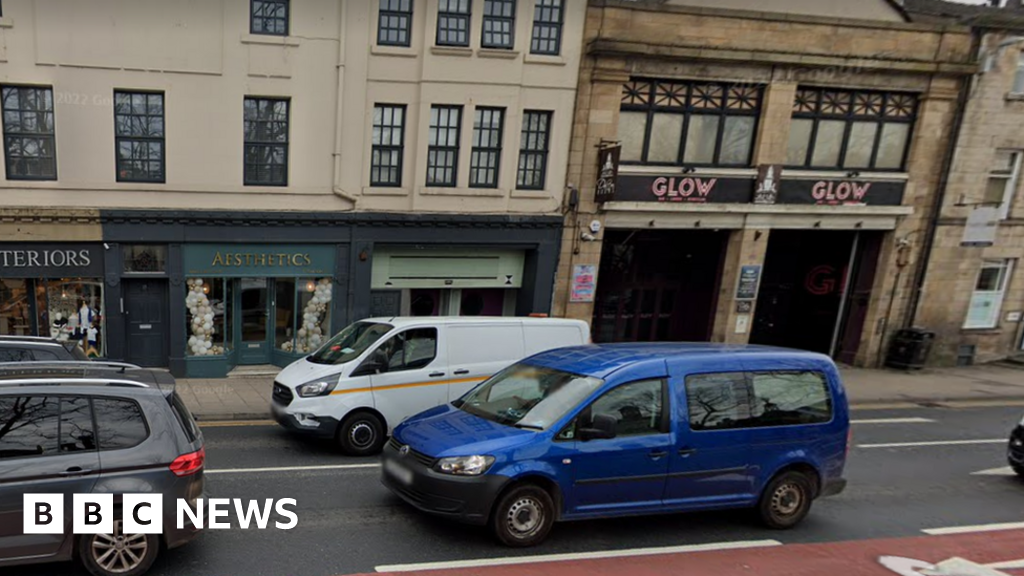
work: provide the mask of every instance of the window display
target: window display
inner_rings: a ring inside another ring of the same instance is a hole
[[[200,278],[186,280],[188,288],[186,299],[186,304],[188,311],[188,326],[191,334],[188,340],[186,352],[190,356],[223,356],[231,347],[232,338],[229,333],[231,326],[229,302],[231,298],[230,280],[218,279],[206,281]]]
[[[76,341],[90,359],[104,356],[104,307],[102,293],[103,288],[101,279],[60,279],[37,282],[36,298],[39,315],[39,333],[45,333],[45,327],[49,326],[49,336],[63,342]]]
[[[20,279],[5,279],[0,281],[0,335],[26,336],[34,334],[31,323],[32,317],[29,298],[29,291],[26,280]]]
[[[278,336],[277,345],[282,351],[307,354],[317,350],[330,334],[330,305],[332,298],[332,282],[329,278],[311,279],[293,281],[278,281]],[[294,321],[286,321],[288,325],[285,330],[286,340],[282,342],[280,321],[282,315],[281,302],[290,298],[287,294],[281,294],[281,290],[290,290],[297,301],[295,308],[288,308],[290,318],[294,315]],[[294,309],[301,310],[301,315],[290,313]],[[288,330],[296,336],[292,339]]]

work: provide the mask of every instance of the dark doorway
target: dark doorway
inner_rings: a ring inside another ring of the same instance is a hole
[[[708,341],[711,335],[722,264],[728,233],[711,231],[614,231],[606,233],[598,277],[598,285],[592,327],[594,341],[601,342],[660,341]]]
[[[124,283],[126,331],[127,336],[126,361],[145,367],[168,367],[168,328],[167,318],[168,312],[167,281],[162,279],[125,279]]]
[[[877,260],[880,234],[839,231],[807,231],[773,230],[769,242],[750,342],[815,351],[836,356],[841,350],[843,357],[853,357],[859,344]],[[853,281],[848,287],[847,282],[852,276]]]

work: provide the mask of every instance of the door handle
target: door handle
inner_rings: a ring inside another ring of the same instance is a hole
[[[458,369],[460,370],[456,370],[452,373],[455,375],[464,375],[469,374],[469,370],[467,369]]]
[[[695,453],[697,449],[689,448],[682,448],[678,450],[678,455],[683,457],[687,457]]]
[[[434,378],[443,377],[445,374],[442,372],[435,372],[429,374],[429,377]]]
[[[667,451],[653,451],[649,453],[650,458],[654,460],[657,460],[666,456],[667,455]]]
[[[84,469],[80,467],[72,467],[58,474],[63,477],[81,476],[91,474],[93,471],[90,469]]]

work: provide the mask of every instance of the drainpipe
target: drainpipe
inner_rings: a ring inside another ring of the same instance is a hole
[[[915,271],[910,305],[904,324],[905,328],[913,327],[916,321],[921,298],[928,270],[932,257],[932,252],[937,234],[938,225],[947,191],[953,162],[960,139],[964,117],[974,79],[973,75],[963,82],[958,93],[951,134],[951,140],[943,159],[941,173],[935,200],[931,209],[921,253],[921,259]],[[980,57],[981,40],[985,30],[974,30],[972,34],[971,61],[978,62]]]
[[[334,142],[334,148],[332,156],[333,173],[332,178],[332,191],[334,195],[352,203],[354,211],[358,201],[357,197],[344,191],[341,186],[342,170],[342,153],[343,131],[342,127],[344,108],[344,97],[343,93],[345,81],[346,56],[345,45],[348,35],[346,30],[347,12],[350,2],[339,3],[339,42],[338,57],[336,65],[337,80],[336,87],[336,114]]]

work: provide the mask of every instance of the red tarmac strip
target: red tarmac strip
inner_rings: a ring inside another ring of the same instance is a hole
[[[1024,530],[1005,531],[896,539],[854,541],[820,544],[797,544],[762,548],[645,556],[454,569],[440,569],[418,572],[402,572],[403,575],[438,576],[658,576],[890,576],[900,574],[881,565],[878,559],[883,556],[897,556],[935,564],[956,557],[984,565],[1024,560]],[[1024,569],[1002,569],[1007,574],[1024,576]],[[907,575],[920,573],[908,570]]]

